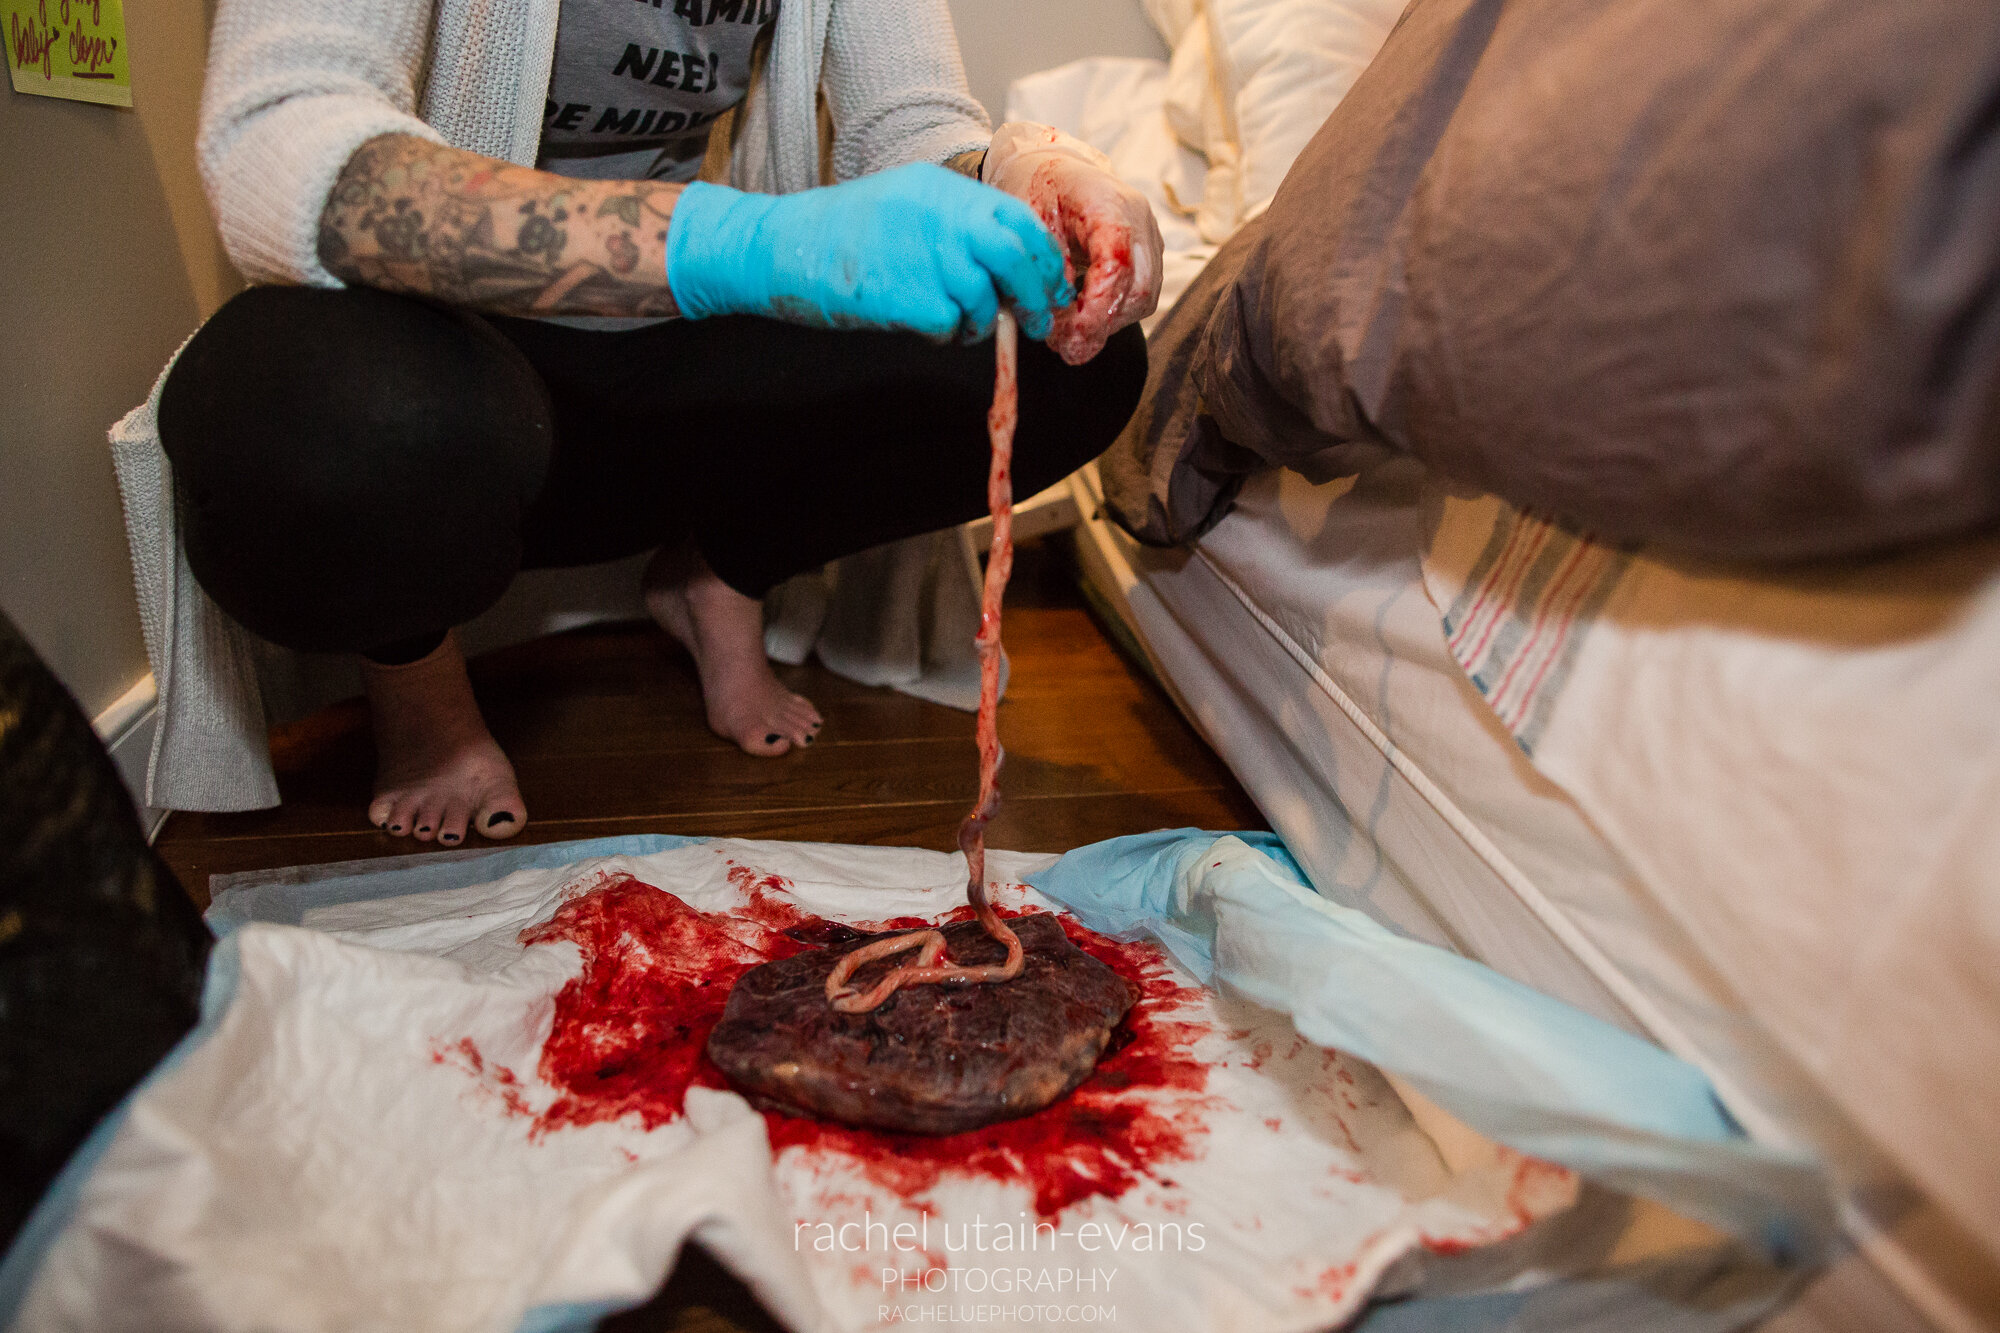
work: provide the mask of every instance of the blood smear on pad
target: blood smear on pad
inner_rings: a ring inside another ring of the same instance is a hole
[[[680,1116],[688,1087],[727,1087],[703,1050],[734,982],[751,967],[810,948],[797,937],[837,939],[845,928],[798,911],[775,895],[790,886],[775,877],[741,881],[753,899],[745,915],[707,915],[636,879],[621,875],[569,901],[548,921],[523,932],[524,944],[570,940],[582,952],[582,971],[561,989],[537,1072],[559,1096],[539,1114],[510,1101],[512,1113],[533,1116],[532,1136],[631,1116],[649,1130]],[[765,1112],[773,1153],[794,1149],[837,1156],[878,1186],[913,1201],[949,1177],[982,1177],[1031,1189],[1036,1213],[1047,1218],[1090,1196],[1117,1198],[1146,1179],[1166,1184],[1167,1168],[1205,1153],[1208,1067],[1191,1053],[1210,1025],[1174,1017],[1198,991],[1177,981],[1156,946],[1106,940],[1064,916],[1061,923],[1073,942],[1128,980],[1140,997],[1093,1074],[1067,1098],[1033,1115],[957,1135],[933,1137],[872,1132],[774,1112]]]

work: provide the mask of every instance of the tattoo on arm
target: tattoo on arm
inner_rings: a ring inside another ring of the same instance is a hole
[[[656,182],[578,180],[525,168],[405,135],[385,135],[365,143],[345,166],[321,217],[317,252],[323,265],[342,280],[503,314],[664,315],[678,313],[665,277],[665,239],[681,186]]]

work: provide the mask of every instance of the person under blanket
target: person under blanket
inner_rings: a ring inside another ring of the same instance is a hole
[[[452,629],[494,604],[520,570],[604,561],[657,549],[643,587],[652,616],[694,656],[711,728],[757,756],[811,744],[823,723],[813,704],[781,686],[763,653],[761,598],[781,580],[841,556],[983,514],[992,353],[981,346],[1004,302],[1032,340],[1021,353],[1016,493],[1048,486],[1107,447],[1136,406],[1147,364],[1137,322],[1156,306],[1161,242],[1148,207],[1093,151],[1042,126],[989,126],[967,91],[944,0],[561,0],[558,7],[513,0],[221,0],[216,17],[198,148],[225,245],[252,282],[192,338],[165,379],[157,409],[187,566],[220,609],[262,638],[296,651],[360,653],[380,759],[369,821],[392,834],[448,843],[518,834],[528,817],[512,767],[481,719]],[[831,157],[822,157],[816,98],[832,120]],[[708,138],[730,115],[734,146]]]

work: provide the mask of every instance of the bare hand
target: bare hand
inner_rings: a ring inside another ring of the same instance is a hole
[[[995,133],[983,174],[986,181],[1028,202],[1065,251],[1066,276],[1079,289],[1075,303],[1057,312],[1046,343],[1070,364],[1080,364],[1094,357],[1117,330],[1150,315],[1158,305],[1163,241],[1146,198],[1113,175],[1108,160],[1094,149],[1047,126],[1011,121]]]

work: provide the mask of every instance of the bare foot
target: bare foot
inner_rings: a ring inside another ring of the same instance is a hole
[[[646,571],[644,592],[652,617],[693,655],[698,669],[710,728],[754,756],[782,756],[795,745],[811,746],[823,720],[809,700],[786,689],[777,679],[764,652],[762,603],[733,590],[710,571],[697,553],[663,550]]]
[[[526,814],[512,765],[491,736],[476,705],[456,637],[451,634],[428,656],[406,665],[384,666],[364,661],[363,669],[378,752],[377,793],[367,812],[370,822],[392,834],[451,845],[462,844],[469,825],[489,839],[511,838],[525,826]]]

